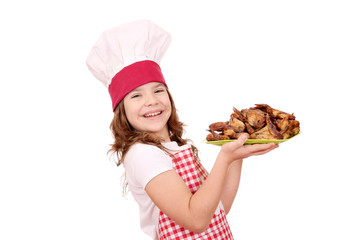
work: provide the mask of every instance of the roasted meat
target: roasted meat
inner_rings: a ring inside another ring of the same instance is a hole
[[[210,125],[209,128],[210,134],[205,138],[209,141],[233,139],[237,139],[242,134],[247,134],[248,138],[255,139],[287,139],[297,135],[300,131],[300,122],[296,120],[294,114],[290,114],[273,108],[266,104],[255,104],[255,107],[239,110],[234,107],[231,115],[229,121],[223,122],[216,122]]]
[[[229,136],[221,134],[219,134],[215,132],[211,132],[211,133],[207,135],[206,139],[208,140],[206,141],[210,141],[225,140],[229,140],[230,138]]]
[[[245,126],[244,122],[243,122],[238,119],[234,117],[231,117],[229,121],[229,125],[233,127],[235,131],[239,133],[244,131],[245,130]]]
[[[259,129],[264,126],[266,121],[265,117],[266,113],[258,109],[245,109],[240,112],[245,116],[245,119],[253,128],[258,129]]]
[[[229,122],[218,122],[211,124],[209,127],[209,128],[211,132],[218,131],[223,131],[225,126],[228,125]]]
[[[270,114],[270,116],[274,118],[278,118],[282,119],[286,117],[287,117],[292,120],[296,119],[294,118],[296,117],[292,115],[287,113],[270,107],[269,105],[265,104],[256,104],[255,103],[256,107],[250,109],[259,109],[269,114]]]

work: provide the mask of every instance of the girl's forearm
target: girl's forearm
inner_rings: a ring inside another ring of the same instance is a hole
[[[197,224],[199,231],[203,230],[207,227],[211,220],[222,196],[222,192],[227,178],[229,164],[220,157],[218,157],[210,173],[205,181],[198,191],[191,197],[189,204],[189,209],[193,218],[196,222],[193,224]]]
[[[225,210],[226,214],[229,212],[236,196],[240,182],[243,161],[242,159],[232,163],[229,167],[224,188],[222,193],[221,200]]]
[[[222,201],[225,211],[227,214],[230,210],[233,202],[237,193],[238,187],[240,182],[240,178],[243,160],[235,161],[228,166],[220,157],[215,163],[212,170],[209,175],[207,179],[202,186],[193,196],[190,202],[189,208],[191,212],[197,216],[193,219],[197,219],[200,228],[206,227],[209,224],[218,205],[220,200]]]

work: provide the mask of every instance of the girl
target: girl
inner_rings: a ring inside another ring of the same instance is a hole
[[[222,146],[210,174],[205,170],[198,158],[196,147],[183,138],[183,124],[179,121],[174,102],[168,89],[160,68],[159,63],[169,45],[171,37],[168,33],[150,21],[134,21],[109,30],[103,33],[90,52],[87,60],[87,64],[90,70],[108,89],[111,97],[114,114],[111,127],[115,141],[111,149],[118,159],[118,165],[123,164],[125,168],[126,177],[129,188],[140,209],[140,220],[142,230],[154,239],[233,239],[226,217],[231,207],[239,186],[242,163],[243,159],[251,156],[264,154],[276,148],[276,144],[243,145],[246,140],[246,135],[241,136],[238,140]]]

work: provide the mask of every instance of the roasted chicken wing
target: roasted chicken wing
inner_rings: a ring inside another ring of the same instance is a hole
[[[297,135],[300,131],[300,122],[296,120],[294,114],[290,114],[273,108],[266,104],[255,104],[255,107],[239,110],[234,107],[231,115],[229,121],[223,122],[216,122],[210,125],[209,128],[210,134],[206,137],[207,141],[223,140],[232,139],[237,139],[240,135],[245,134],[252,139],[287,139]]]
[[[243,115],[246,116],[246,120],[253,128],[258,129],[259,129],[264,126],[266,121],[265,116],[266,113],[258,109],[244,109],[246,110],[242,110]]]
[[[243,122],[238,119],[234,117],[231,117],[229,123],[230,126],[234,127],[234,130],[237,132],[243,132],[245,130],[245,126],[244,122]]]

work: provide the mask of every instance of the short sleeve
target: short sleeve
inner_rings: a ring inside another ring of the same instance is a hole
[[[143,190],[151,179],[164,172],[173,169],[172,165],[172,161],[171,157],[167,155],[164,151],[159,148],[155,146],[144,144],[138,143],[131,147],[131,148],[127,154],[126,154],[124,163],[127,181],[131,184],[137,187],[141,187]]]

